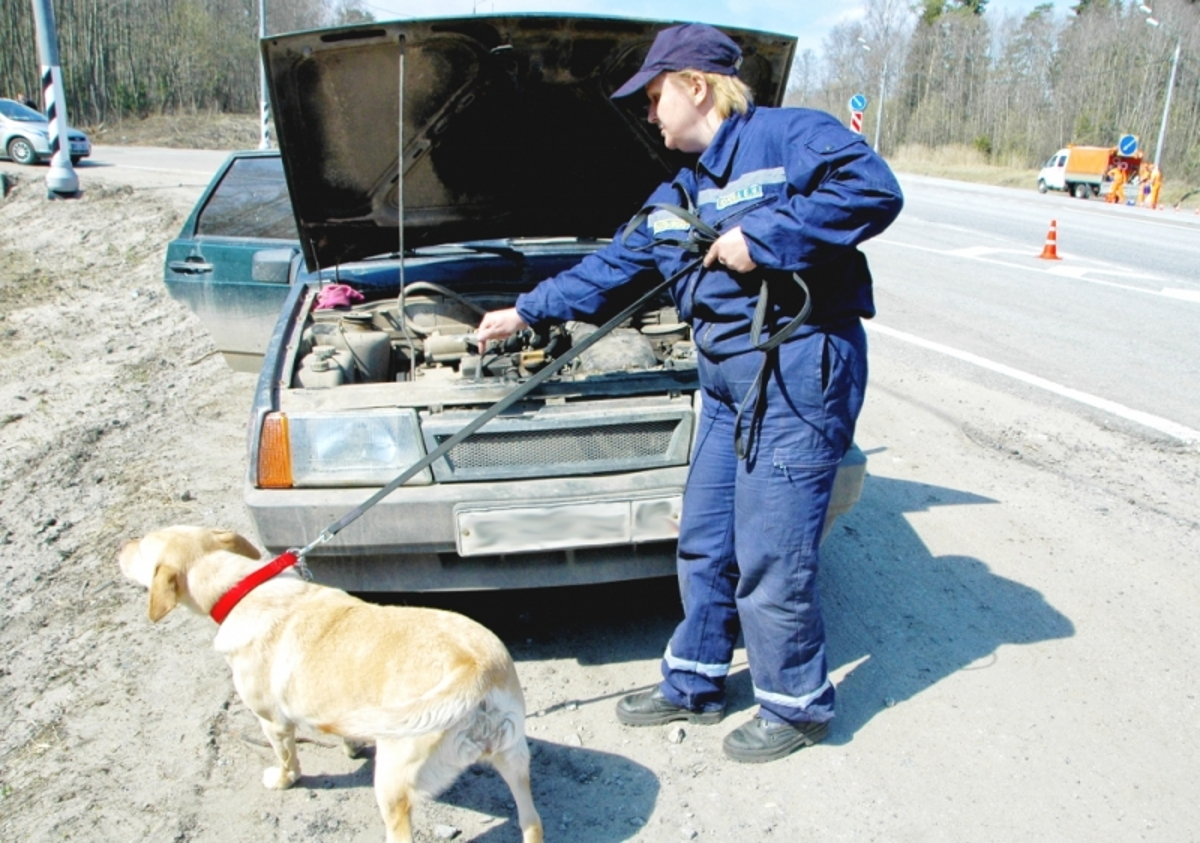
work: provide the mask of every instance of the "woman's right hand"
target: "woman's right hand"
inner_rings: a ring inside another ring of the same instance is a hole
[[[485,314],[477,329],[476,333],[480,343],[506,338],[528,327],[515,308],[509,308],[489,312]]]

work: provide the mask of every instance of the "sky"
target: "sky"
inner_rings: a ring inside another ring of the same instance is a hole
[[[559,12],[690,20],[791,34],[797,37],[799,50],[811,49],[819,53],[822,40],[832,26],[862,17],[863,0],[696,0],[675,4],[661,3],[655,11],[646,0],[468,0],[365,0],[365,4],[378,20],[406,17],[439,17],[477,14],[535,12]],[[999,16],[1005,14],[1025,15],[1037,5],[1040,0],[989,0],[986,14]],[[1076,0],[1054,0],[1056,11],[1064,14]]]

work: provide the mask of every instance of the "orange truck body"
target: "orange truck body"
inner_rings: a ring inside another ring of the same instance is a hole
[[[1141,151],[1129,156],[1121,155],[1116,147],[1070,145],[1056,152],[1039,173],[1039,190],[1044,192],[1048,189],[1064,191],[1079,198],[1100,195],[1102,186],[1107,179],[1108,172],[1114,167],[1124,165],[1130,181],[1136,177],[1143,160]]]
[[[1066,167],[1066,175],[1073,180],[1091,181],[1091,177],[1103,178],[1119,158],[1116,148],[1084,146],[1070,146]]]

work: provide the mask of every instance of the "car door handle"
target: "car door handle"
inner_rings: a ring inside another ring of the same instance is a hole
[[[182,274],[199,274],[210,273],[214,270],[211,263],[195,261],[172,261],[168,263],[168,268],[174,272]]]

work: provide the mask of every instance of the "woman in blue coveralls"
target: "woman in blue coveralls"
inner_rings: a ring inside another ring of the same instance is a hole
[[[678,571],[685,616],[667,644],[659,687],[621,699],[616,714],[623,724],[646,727],[681,720],[716,724],[724,715],[724,688],[739,630],[743,633],[758,713],[724,738],[724,752],[737,761],[771,761],[823,739],[833,716],[835,690],[827,675],[825,635],[817,583],[818,547],[837,469],[852,441],[867,379],[866,338],[860,320],[875,315],[870,272],[858,245],[886,228],[902,209],[901,191],[890,169],[859,137],[823,111],[754,107],[749,88],[736,76],[742,53],[732,40],[709,25],[685,24],[660,31],[638,73],[613,94],[614,99],[645,91],[649,121],[659,127],[667,147],[698,155],[697,162],[654,192],[645,211],[613,243],[519,297],[514,308],[487,313],[477,332],[481,341],[499,339],[532,325],[571,320],[589,321],[629,299],[617,289],[685,270],[690,256],[681,248],[699,216],[712,240],[701,263],[682,273],[671,288],[677,310],[690,321],[698,350],[703,405],[683,505],[678,548]],[[761,284],[771,304],[755,323]],[[763,352],[762,336],[785,337],[777,347]],[[797,317],[810,297],[811,313],[796,330]],[[663,205],[682,206],[693,218],[678,214]]]

